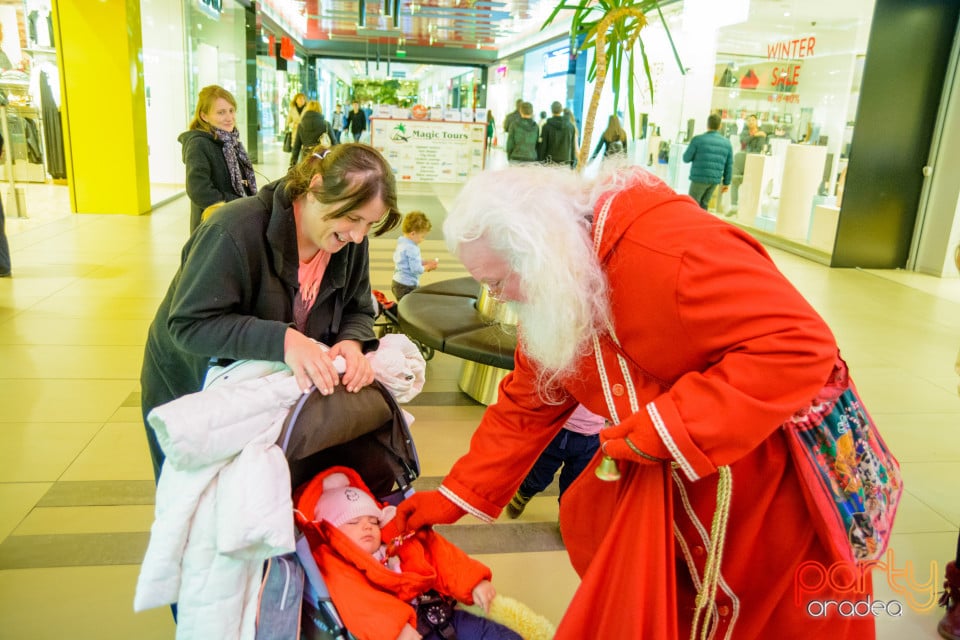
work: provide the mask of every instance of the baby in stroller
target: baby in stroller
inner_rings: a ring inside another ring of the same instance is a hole
[[[334,604],[351,634],[360,640],[451,640],[520,640],[521,636],[504,626],[456,607],[456,601],[479,605],[486,613],[496,593],[490,581],[491,571],[430,529],[384,542],[382,529],[393,518],[395,507],[379,505],[357,472],[349,468],[337,466],[320,473],[298,490],[294,500],[298,528],[306,537]]]

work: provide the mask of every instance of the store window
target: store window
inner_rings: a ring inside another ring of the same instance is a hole
[[[5,182],[13,179],[19,182],[45,183],[48,175],[55,180],[66,180],[66,171],[61,123],[59,115],[60,99],[60,83],[56,57],[50,0],[8,1],[0,2],[0,91],[6,99],[7,118],[2,131],[4,138],[4,154],[0,163],[0,178]]]
[[[799,15],[767,3],[752,3],[747,21],[718,29],[709,112],[722,116],[721,132],[730,140],[735,153],[732,189],[713,203],[712,210],[744,225],[828,253],[832,250],[842,196],[848,153],[855,122],[860,83],[874,0],[860,0],[835,6],[829,14]],[[691,134],[703,129],[704,116],[697,131],[679,131],[676,155],[681,155]],[[685,188],[689,166],[678,169],[674,187]]]

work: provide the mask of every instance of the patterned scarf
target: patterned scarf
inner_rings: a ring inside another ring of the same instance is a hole
[[[216,137],[223,142],[223,153],[227,166],[233,188],[238,195],[245,196],[253,195],[257,193],[256,179],[251,162],[239,138],[239,133],[236,129],[231,133],[215,127]]]

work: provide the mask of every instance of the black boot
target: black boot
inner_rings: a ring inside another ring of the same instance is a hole
[[[515,519],[521,515],[531,498],[523,495],[518,491],[511,500],[506,508],[509,518]]]
[[[954,561],[947,564],[944,586],[944,592],[939,601],[940,606],[946,607],[946,612],[938,625],[938,633],[947,640],[960,640],[960,569]]]

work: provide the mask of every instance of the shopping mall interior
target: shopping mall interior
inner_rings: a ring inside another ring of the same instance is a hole
[[[154,480],[141,417],[139,378],[147,329],[180,263],[190,213],[176,135],[186,127],[196,89],[211,81],[242,88],[232,41],[214,49],[198,35],[218,5],[221,27],[248,3],[142,1],[140,11],[147,69],[163,57],[158,15],[176,13],[184,86],[163,89],[163,74],[154,72],[149,100],[141,98],[143,137],[119,135],[119,150],[82,157],[80,134],[66,145],[76,152],[63,177],[53,177],[48,157],[13,159],[34,167],[0,173],[13,275],[0,281],[0,638],[12,640],[174,638],[175,625],[168,607],[133,612],[134,589],[154,518]],[[771,131],[786,128],[788,139],[747,160],[738,205],[728,192],[709,212],[761,238],[777,266],[829,323],[867,406],[902,468],[905,488],[884,568],[874,570],[874,600],[902,605],[876,616],[877,637],[886,640],[937,638],[944,569],[956,552],[960,512],[955,489],[960,471],[960,284],[952,253],[960,239],[956,130],[956,83],[932,109],[929,162],[952,172],[930,172],[909,207],[909,225],[892,213],[882,226],[899,228],[888,235],[869,229],[856,244],[844,238],[867,191],[884,193],[884,186],[855,173],[857,135],[871,123],[857,103],[870,75],[867,50],[875,2],[824,5],[790,0],[730,1],[729,14],[747,10],[747,22],[722,21],[704,68],[692,53],[684,76],[671,72],[672,54],[654,23],[649,45],[656,89],[639,132],[631,131],[630,158],[685,193],[687,168],[680,161],[690,118],[698,134],[709,111],[723,113],[735,132],[745,112],[762,112]],[[398,62],[394,43],[391,73],[425,73],[423,103],[450,106],[464,127],[464,110],[506,113],[519,95],[545,109],[554,98],[573,107],[583,123],[592,84],[570,72],[552,75],[548,62],[568,39],[559,31],[538,37],[544,4],[507,2],[529,8],[508,43],[497,49],[498,33],[483,34],[483,46],[445,45],[451,66]],[[579,585],[558,530],[557,484],[535,497],[520,517],[487,524],[468,516],[441,531],[491,568],[497,591],[521,601],[557,624]],[[290,160],[282,148],[282,120],[290,95],[302,89],[323,102],[325,113],[350,97],[350,77],[387,73],[387,51],[329,63],[306,55],[303,43],[319,40],[298,39],[286,73],[277,72],[277,55],[257,55],[255,109],[242,99],[238,122],[261,184],[283,177]],[[461,389],[462,359],[438,351],[426,364],[426,386],[405,408],[414,418],[411,429],[422,466],[416,489],[435,488],[466,447],[486,407]],[[421,278],[421,286],[469,275],[443,242],[442,223],[464,180],[474,173],[508,166],[502,133],[491,148],[481,142],[478,165],[417,179],[398,173],[400,211],[423,210],[434,225],[421,247],[441,265]],[[780,54],[767,54],[767,45],[816,37],[819,53],[788,62],[803,67],[801,84],[760,94],[741,78],[769,73]],[[22,51],[52,49],[51,37],[30,32],[31,11],[49,16],[50,2],[0,1],[0,20],[7,35],[21,31]],[[389,293],[398,230],[371,240],[371,287]],[[114,174],[118,182],[133,168],[128,201],[106,202],[80,184]],[[683,19],[704,2],[663,2],[679,48],[700,31],[683,31]],[[259,26],[274,30],[277,42],[298,32],[274,1]],[[220,57],[218,71],[196,72],[196,55]],[[377,108],[389,133],[406,112]],[[867,261],[860,266],[830,266],[839,254]],[[427,48],[447,35],[429,26],[423,33]],[[759,32],[768,34],[763,54],[748,54]],[[600,119],[616,107],[609,91],[602,93]],[[793,10],[792,38],[774,28]],[[368,134],[364,139],[387,153],[390,141]],[[357,12],[356,2],[336,1],[333,10]],[[873,254],[849,248],[872,243],[882,248]],[[471,51],[490,57],[484,65],[466,58]],[[890,258],[895,267],[876,267],[871,261]],[[792,179],[813,172],[812,184]],[[183,20],[203,14],[190,29]],[[323,40],[339,36],[331,26]],[[596,172],[600,158],[584,168]],[[722,79],[729,68],[737,80]]]

